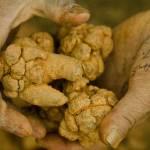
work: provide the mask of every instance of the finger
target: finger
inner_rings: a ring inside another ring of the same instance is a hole
[[[46,85],[42,84],[44,85],[32,85],[27,88],[22,92],[19,95],[19,96],[22,100],[26,101],[31,104],[43,107],[52,107],[64,105],[68,100],[66,96],[64,94],[57,90],[45,84]]]
[[[36,118],[38,117],[31,116],[26,117],[28,118],[31,124],[33,132],[32,133],[33,136],[38,139],[44,138],[46,134],[46,130],[44,126],[40,120],[41,119]]]
[[[29,121],[28,120],[25,116],[18,112],[8,106],[7,105],[3,100],[1,96],[0,97],[0,128],[5,130],[6,131],[7,131],[21,137],[27,136],[31,136],[32,134],[32,128]]]
[[[130,76],[128,92],[127,93],[118,104],[114,109],[104,120],[101,127],[101,132],[104,142],[108,143],[114,147],[115,149],[118,145],[124,138],[128,132],[134,125],[137,121],[146,117],[150,111],[150,91],[149,93],[150,85],[150,70],[148,66],[150,66],[150,58],[149,54],[150,50],[149,51],[150,45],[150,39],[148,38],[141,46],[136,56],[136,59],[132,67]]]
[[[80,6],[81,5],[74,4],[73,6],[67,9],[66,8],[66,12],[63,12],[65,13],[61,15],[59,20],[57,21],[60,23],[64,22],[65,23],[70,23],[74,25],[78,25],[84,23],[88,21],[90,17],[90,14],[88,10]]]
[[[117,148],[117,147],[120,143],[126,136],[128,132],[134,125],[138,120],[143,118],[149,112],[150,108],[150,102],[145,99],[144,96],[142,97],[137,93],[131,90],[126,94],[116,106],[113,110],[103,121],[100,128],[100,135],[102,136],[102,140],[107,144],[111,145],[113,148]]]
[[[84,150],[80,145],[74,142],[69,142],[64,139],[59,137],[56,135],[50,135],[52,136],[47,136],[47,137],[39,141],[39,143],[42,147],[52,150]]]
[[[90,16],[89,11],[86,9],[81,7],[81,6],[77,5],[72,1],[74,0],[44,0],[42,1],[34,1],[35,11],[34,13],[37,15],[39,15],[48,18],[57,23],[63,24],[64,23],[70,23],[74,25],[80,24],[85,22],[89,20]]]

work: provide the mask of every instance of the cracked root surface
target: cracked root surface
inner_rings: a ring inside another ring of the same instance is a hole
[[[70,93],[69,98],[68,108],[65,112],[65,114],[64,118],[61,122],[59,129],[59,133],[64,137],[72,141],[79,140],[82,145],[86,147],[88,147],[95,143],[97,143],[100,139],[98,130],[101,122],[104,117],[108,114],[116,103],[117,101],[115,94],[110,91],[108,91],[104,89],[100,89],[94,86],[85,86],[80,92],[76,92]]]
[[[112,50],[113,46],[112,36],[112,32],[110,28],[105,26],[96,26],[89,24],[82,24],[82,25],[75,27],[71,28],[67,27],[63,27],[60,29],[59,36],[61,42],[60,43],[60,52],[75,58],[81,61],[83,66],[84,74],[85,77],[90,80],[95,80],[98,76],[102,74],[104,70],[104,63],[103,61],[108,57]]]
[[[23,100],[31,104],[43,107],[54,106],[58,106],[62,105],[66,103],[68,99],[64,94],[48,85],[52,81],[58,79],[65,79],[70,81],[74,81],[82,77],[83,70],[80,62],[74,58],[60,54],[56,54],[52,53],[54,48],[53,47],[54,44],[51,36],[46,33],[35,33],[32,37],[22,38],[18,39],[5,50],[1,55],[1,66],[2,64],[1,73],[1,79],[4,89],[4,93],[6,96],[19,101]]]

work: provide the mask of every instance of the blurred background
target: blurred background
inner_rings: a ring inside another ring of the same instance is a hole
[[[89,9],[92,15],[91,22],[95,24],[105,24],[113,27],[125,19],[141,11],[147,10],[150,9],[150,0],[77,0],[78,3],[85,7]]]
[[[89,9],[92,15],[90,23],[91,22],[95,24],[104,24],[113,27],[120,23],[124,20],[133,15],[141,11],[142,11],[150,9],[150,0],[77,0],[78,3],[85,7]],[[117,150],[150,150],[150,118],[149,120],[145,121],[140,124],[135,128],[130,133],[126,139],[125,139]],[[0,144],[1,142],[0,150],[36,150],[41,149],[36,144],[35,139],[31,138],[19,139],[19,138],[4,132],[5,131],[0,131]],[[48,29],[49,29],[51,33],[52,29],[49,28],[50,24],[47,20],[40,19],[38,18],[34,18],[31,22],[35,25],[38,19],[39,25],[41,24],[41,28]],[[110,150],[111,148],[104,146],[100,149],[103,150]]]

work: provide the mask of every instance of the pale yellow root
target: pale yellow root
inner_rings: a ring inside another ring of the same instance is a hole
[[[50,77],[50,78],[55,79],[65,79],[71,81],[76,81],[76,80],[81,78],[83,74],[83,71],[81,63],[77,59],[71,58],[71,57],[59,54],[53,54],[49,55],[49,56],[47,60],[47,64],[46,62],[47,65],[48,73]]]
[[[47,85],[31,85],[22,92],[19,95],[19,97],[23,100],[28,102],[34,105],[40,106],[43,107],[60,106],[64,104],[68,101],[67,97],[62,93],[55,89]]]

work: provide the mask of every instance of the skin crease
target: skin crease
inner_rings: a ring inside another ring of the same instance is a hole
[[[114,29],[114,51],[109,61],[111,62],[106,65],[110,70],[104,74],[104,79],[107,88],[117,92],[119,96],[122,92],[118,89],[122,89],[125,83],[129,81],[128,89],[126,93],[114,109],[103,121],[100,128],[100,133],[104,142],[109,143],[112,147],[116,148],[120,142],[124,139],[129,130],[133,127],[135,123],[147,116],[150,110],[150,91],[149,93],[150,85],[150,55],[149,57],[150,42],[149,38],[150,34],[149,30],[150,28],[150,10],[139,14],[129,19]],[[113,76],[113,83],[111,80],[111,76]],[[110,133],[114,133],[111,136]]]
[[[106,63],[106,68],[108,68],[99,82],[103,88],[108,88],[106,89],[112,90],[117,93],[120,98],[121,96],[122,89],[128,81],[128,87],[127,91],[120,101],[108,116],[105,117],[100,127],[100,134],[103,142],[113,147],[113,148],[117,148],[119,144],[125,137],[129,131],[136,123],[142,119],[147,117],[150,111],[150,91],[149,93],[150,85],[150,50],[149,52],[150,46],[150,11],[146,11],[138,14],[130,18],[118,26],[113,30],[114,50],[108,61]],[[62,141],[60,142],[60,137],[54,138],[50,136],[46,143],[42,143],[46,148],[51,149],[56,149],[59,150],[63,148],[66,149],[72,149],[72,144],[67,142]],[[96,148],[92,148],[89,150],[100,149],[101,144],[96,146]],[[82,148],[74,146],[74,150],[79,150]],[[54,140],[51,143],[51,137]],[[55,148],[54,147],[53,143],[55,143]]]
[[[34,15],[44,17],[49,19],[57,23],[69,22],[73,24],[79,24],[85,22],[89,19],[89,14],[87,10],[78,6],[75,7],[73,1],[71,0],[24,0],[26,1],[18,0],[0,0],[0,24],[1,28],[0,45],[0,49],[1,49],[5,42],[7,38],[10,31],[22,23],[29,19]],[[18,112],[13,108],[12,108],[6,104],[2,98],[0,100],[0,128],[1,128],[7,131],[22,137],[32,135],[38,138],[39,138],[43,137],[44,131],[42,125],[37,125],[37,130],[39,131],[43,131],[43,134],[39,133],[39,135],[35,135],[33,129],[35,125],[35,121],[30,121],[23,115]],[[80,11],[76,11],[77,7]],[[17,118],[19,119],[14,119]]]
[[[150,109],[150,91],[149,93],[150,85],[150,75],[149,67],[142,67],[145,66],[149,66],[150,63],[148,58],[144,59],[140,59],[141,55],[140,54],[141,51],[147,54],[149,50],[149,44],[145,45],[145,43],[148,43],[150,24],[150,12],[148,11],[140,14],[126,21],[122,24],[115,28],[113,33],[115,46],[114,51],[111,57],[110,56],[111,63],[109,63],[105,66],[110,68],[109,71],[104,74],[105,78],[104,77],[103,81],[107,81],[105,87],[112,90],[117,91],[118,95],[121,91],[117,89],[121,89],[125,83],[129,80],[129,86],[127,94],[125,95],[114,109],[104,120],[100,128],[100,132],[105,143],[108,143],[114,147],[118,147],[117,146],[120,142],[126,135],[129,129],[140,119],[146,116]],[[33,13],[33,11],[27,11],[29,8],[24,6],[28,6],[32,1],[26,0],[28,1],[15,0],[11,1],[7,0],[0,0],[0,14],[3,14],[0,16],[1,24],[0,22],[2,32],[1,33],[0,42],[0,46],[3,45],[8,35],[9,31],[26,20],[20,20],[22,12],[32,12],[27,15],[26,19],[29,19],[33,14],[37,14],[43,16],[39,11],[34,11],[38,13]],[[53,142],[56,141],[55,148],[51,147],[51,140],[48,140],[50,146],[45,146],[49,149],[55,149],[59,150],[61,146],[61,148],[72,149],[76,150],[81,148],[72,145],[71,143],[67,143],[63,144],[59,143],[56,137]],[[85,17],[84,21],[87,21],[88,15],[83,16],[81,14],[78,20],[77,18],[77,22],[79,22]],[[110,137],[115,137],[107,139],[108,134],[112,131],[112,128],[115,129],[115,134]],[[58,22],[61,15],[55,15],[57,16],[55,21]],[[116,139],[116,130],[118,134],[117,133],[118,139],[114,141],[111,139]],[[31,5],[35,8],[39,7],[39,5]],[[0,108],[5,108],[3,104]],[[134,70],[132,71],[137,73],[131,73],[131,70]],[[112,75],[113,77],[114,82],[112,82]],[[14,19],[19,18],[18,21]],[[71,15],[68,16],[70,21],[70,17]],[[66,19],[68,17],[64,15]],[[58,142],[58,148],[56,147]],[[19,17],[18,13],[21,15]],[[8,12],[8,8],[9,10],[9,15]]]

